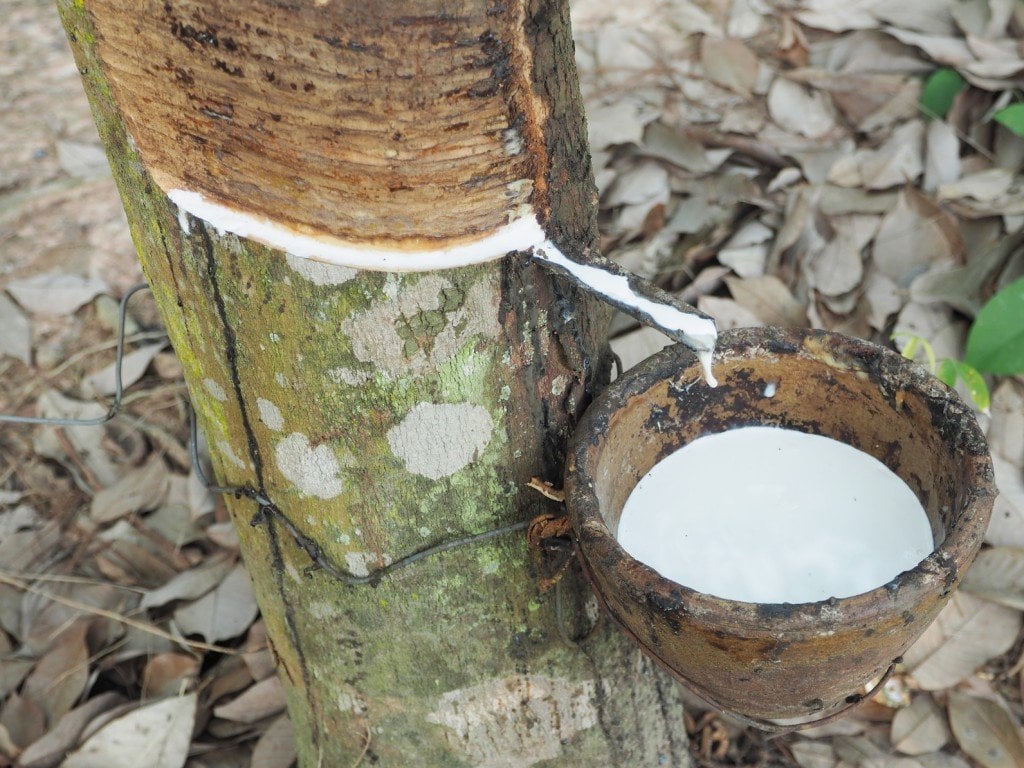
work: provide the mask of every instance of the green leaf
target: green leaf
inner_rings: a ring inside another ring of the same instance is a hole
[[[911,336],[904,347],[902,354],[902,356],[909,360],[913,360],[916,355],[920,340],[920,338],[916,336]],[[894,334],[893,338],[895,338]]]
[[[966,362],[978,371],[1008,375],[1024,372],[1024,276],[1007,285],[989,300],[980,310],[969,332],[965,357]]]
[[[984,411],[990,407],[990,394],[986,383],[982,375],[974,368],[968,364],[957,360],[947,358],[942,360],[935,373],[936,377],[949,387],[953,387],[958,379],[964,382],[972,401],[978,409]]]
[[[921,111],[929,118],[944,118],[950,109],[955,97],[963,88],[965,84],[963,79],[955,69],[949,68],[942,68],[932,73],[926,81],[921,94],[920,103]]]
[[[976,407],[982,411],[986,411],[990,405],[990,395],[986,382],[979,372],[969,364],[956,361],[957,374],[964,383]]]
[[[935,375],[945,384],[951,388],[955,385],[957,377],[957,370],[956,361],[949,359],[944,359],[939,365]]]
[[[1016,103],[1007,106],[997,112],[993,115],[993,119],[1018,136],[1024,137],[1024,103]]]

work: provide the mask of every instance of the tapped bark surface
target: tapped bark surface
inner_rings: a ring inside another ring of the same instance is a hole
[[[314,541],[325,561],[358,576],[431,545],[530,519],[553,504],[524,486],[535,474],[559,484],[566,441],[574,423],[607,376],[603,309],[519,255],[447,271],[406,274],[366,272],[299,259],[213,228],[174,207],[150,171],[162,166],[126,126],[141,125],[153,96],[137,104],[127,97],[103,51],[116,2],[59,0],[61,13],[122,195],[136,245],[179,358],[221,483],[249,487],[272,500],[286,520],[262,514],[249,499],[228,499],[286,689],[302,766],[491,766],[497,767],[689,765],[679,689],[603,621],[578,647],[561,641],[554,592],[540,593],[522,532],[436,555],[386,577],[376,587],[345,585],[314,565],[289,528]],[[587,244],[596,236],[595,210],[565,2],[521,4],[462,3],[458,10],[501,40],[520,34],[532,52],[528,72],[490,72],[504,115],[516,114],[517,98],[506,81],[525,75],[546,111],[542,148],[506,157],[495,178],[533,178],[528,203],[556,239]],[[487,220],[443,233],[447,213],[461,219],[463,200],[448,190],[419,204],[443,215],[419,235],[459,237],[510,215],[506,197],[471,204]],[[593,603],[577,576],[570,576],[563,590],[567,632],[583,636],[593,623]],[[276,9],[265,29],[286,30],[286,3],[204,3],[236,20]],[[390,62],[417,62],[428,53],[382,32],[378,42]],[[173,74],[163,52],[142,46],[134,54],[157,85]],[[332,38],[351,3],[309,3],[295,15],[305,20],[312,7],[329,6],[322,33]],[[338,190],[318,185],[326,211],[302,225],[316,229],[336,212]],[[305,199],[276,184],[274,173],[248,182],[267,187],[265,199]],[[317,59],[342,64],[359,50],[325,44]],[[423,1],[416,6],[438,26],[447,3]],[[325,138],[304,161],[331,150],[355,151]],[[182,148],[182,173],[207,172]],[[172,156],[188,139],[171,133],[165,151]],[[359,166],[369,187],[380,181],[369,166]],[[167,2],[171,13],[196,5]],[[249,61],[223,59],[229,71]],[[366,13],[395,4],[366,3]]]

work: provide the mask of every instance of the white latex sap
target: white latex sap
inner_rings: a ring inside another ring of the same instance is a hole
[[[915,566],[934,549],[931,530],[923,507],[907,485],[878,460],[848,445],[829,438],[771,427],[745,427],[699,438],[659,462],[642,479],[625,502],[616,537],[629,554],[678,584],[726,599],[764,603],[798,603],[853,596],[886,584],[900,573]]]

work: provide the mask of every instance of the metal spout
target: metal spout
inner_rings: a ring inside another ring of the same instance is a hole
[[[589,250],[585,250],[578,256],[571,258],[565,254],[549,239],[529,251],[532,256],[548,268],[641,322],[662,332],[675,341],[680,342],[696,352],[704,368],[706,380],[711,387],[717,383],[711,373],[711,358],[718,336],[716,324],[711,317],[643,278],[622,268],[614,262]]]

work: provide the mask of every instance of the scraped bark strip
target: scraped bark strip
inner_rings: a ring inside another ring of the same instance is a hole
[[[277,2],[214,3],[184,0],[87,0],[85,5],[97,30],[97,51],[129,132],[154,180],[166,192],[201,195],[209,205],[224,206],[276,224],[301,236],[332,238],[410,252],[473,241],[492,234],[526,213],[545,212],[548,162],[542,127],[548,111],[531,86],[534,37],[527,35],[526,0],[502,4],[464,3],[445,8],[435,2],[367,3],[357,0],[296,4],[285,13]]]

